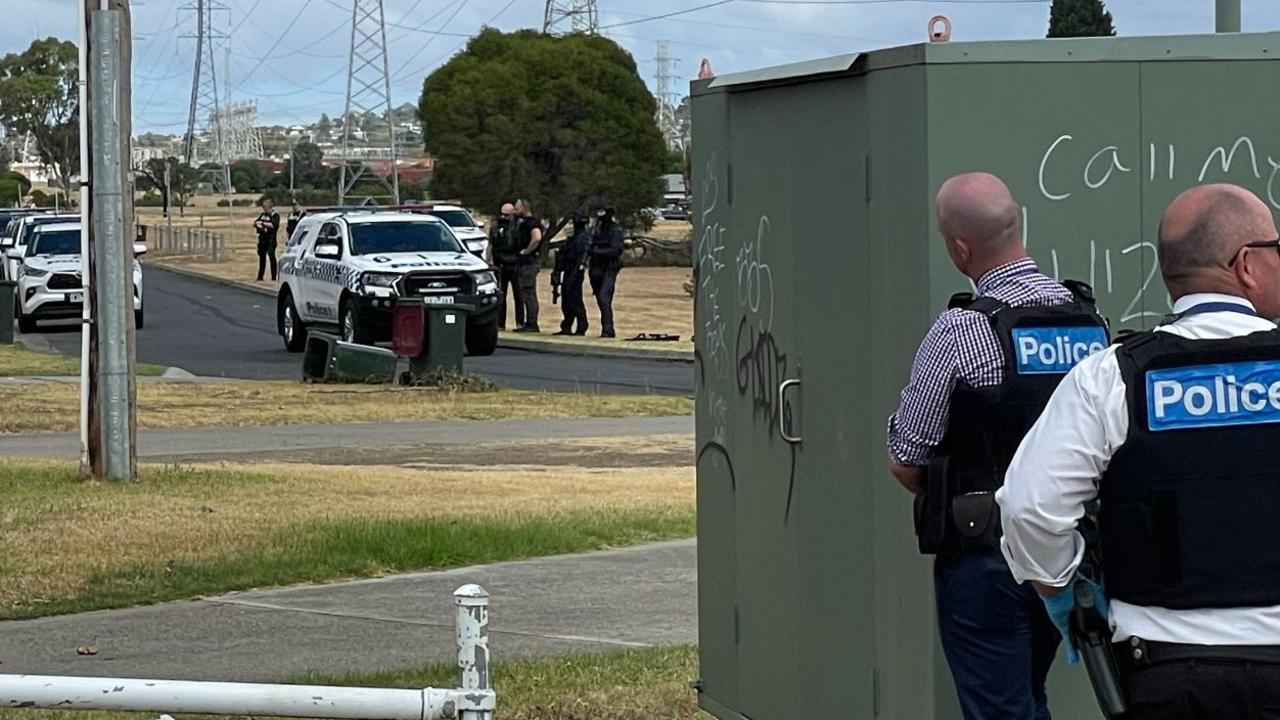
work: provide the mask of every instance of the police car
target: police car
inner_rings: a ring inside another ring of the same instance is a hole
[[[65,223],[39,224],[31,232],[17,269],[18,321],[20,332],[29,333],[36,331],[39,320],[81,318],[84,299],[81,271],[81,223]],[[142,288],[142,267],[136,258],[145,253],[145,246],[135,244],[133,266],[133,303],[136,327],[142,328],[144,324]]]
[[[446,221],[427,213],[368,210],[342,210],[307,214],[290,238],[280,265],[282,282],[277,304],[277,328],[289,352],[303,351],[309,326],[335,327],[346,342],[372,344],[389,339],[392,312],[398,297],[421,297],[428,305],[445,305],[467,310],[466,349],[470,355],[490,355],[496,350],[498,334],[497,315],[500,305],[496,276],[487,263],[470,253]]]
[[[431,215],[443,220],[463,243],[467,250],[478,257],[483,257],[488,244],[488,238],[482,221],[475,220],[466,209],[456,205],[433,204],[427,207],[426,212]]]

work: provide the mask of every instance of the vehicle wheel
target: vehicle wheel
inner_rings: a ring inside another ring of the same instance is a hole
[[[346,342],[364,345],[370,345],[374,344],[369,332],[363,327],[354,303],[344,300],[340,313],[340,327],[342,340]]]
[[[142,329],[144,326],[144,312],[142,308],[138,308],[140,309],[135,310],[135,329]]]
[[[37,323],[34,318],[23,315],[19,312],[18,321],[18,328],[21,333],[34,333],[37,329]]]
[[[466,333],[465,342],[467,353],[471,356],[491,356],[497,348],[499,332],[498,324],[496,320],[481,324],[468,325]]]
[[[283,338],[285,346],[288,352],[295,353],[303,351],[305,347],[307,335],[306,327],[298,314],[293,302],[291,295],[285,295],[278,303],[278,320],[280,333]]]

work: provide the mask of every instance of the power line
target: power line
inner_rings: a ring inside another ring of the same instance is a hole
[[[466,46],[467,40],[456,45],[444,54],[427,64],[407,73],[400,73],[401,78],[419,74],[437,65],[443,60]],[[483,24],[481,29],[492,24],[515,4],[518,0],[509,0],[506,4]],[[475,35],[468,36],[468,40]]]
[[[396,79],[401,71],[406,67],[427,48],[428,48],[438,35],[436,34],[428,38],[417,51],[399,66],[393,74],[393,79]],[[462,0],[457,6],[454,11],[444,22],[440,27],[441,32],[465,7],[470,0]]]
[[[313,0],[305,0],[297,13],[276,40],[269,45],[272,49],[255,64],[249,75],[251,75],[259,69],[266,60],[272,58],[279,46],[280,41],[291,31]],[[237,90],[243,84],[243,79],[235,86]]]
[[[737,0],[741,2],[764,4],[793,5],[860,5],[883,4],[920,3],[949,4],[975,4],[998,5],[1029,4],[1050,4],[1051,0]]]
[[[735,0],[717,0],[717,1],[694,7],[639,19],[606,25],[600,27],[601,30],[649,22],[691,13],[735,2]]]

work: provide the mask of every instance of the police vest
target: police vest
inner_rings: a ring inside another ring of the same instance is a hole
[[[1280,430],[1280,330],[1227,339],[1189,339],[1163,332],[1140,333],[1124,339],[1117,353],[1130,415],[1130,429],[1125,443],[1115,453],[1099,484],[1102,567],[1108,596],[1133,604],[1178,609],[1280,605],[1280,535],[1275,528],[1280,499],[1280,470],[1274,454]]]
[[[925,492],[917,499],[916,522],[921,552],[934,553],[956,547],[992,546],[999,541],[1000,525],[993,493],[1002,485],[1004,476],[1021,441],[1042,412],[1054,390],[1067,372],[1086,357],[1107,347],[1110,341],[1106,321],[1094,308],[1091,290],[1083,283],[1069,283],[1076,297],[1073,302],[1050,306],[1014,307],[994,298],[957,295],[949,306],[985,315],[1001,347],[1004,371],[1002,383],[977,388],[961,380],[953,391],[946,431],[927,472]]]

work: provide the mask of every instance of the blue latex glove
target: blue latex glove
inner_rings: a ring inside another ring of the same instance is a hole
[[[1073,665],[1079,663],[1079,655],[1071,640],[1070,625],[1070,616],[1076,606],[1074,586],[1077,580],[1083,579],[1092,589],[1097,607],[1104,619],[1109,617],[1109,604],[1103,588],[1087,577],[1078,576],[1068,583],[1062,591],[1054,595],[1041,597],[1051,620],[1064,639],[1068,664]]]

